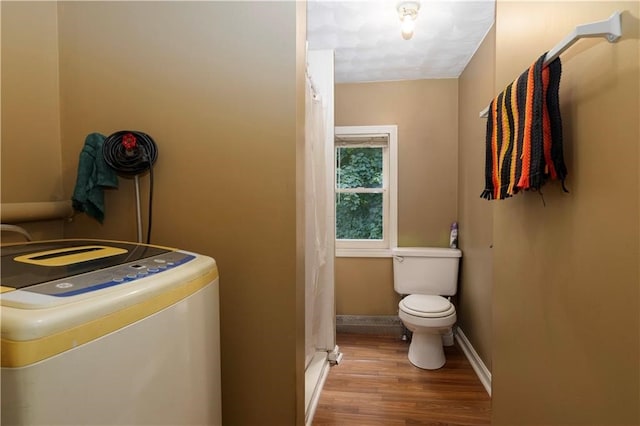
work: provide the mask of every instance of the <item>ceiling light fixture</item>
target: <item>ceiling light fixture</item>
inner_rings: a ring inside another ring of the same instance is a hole
[[[405,40],[409,40],[413,36],[413,32],[415,27],[415,21],[417,17],[420,6],[418,2],[414,1],[400,2],[397,7],[398,12],[401,23],[401,29],[402,35]]]

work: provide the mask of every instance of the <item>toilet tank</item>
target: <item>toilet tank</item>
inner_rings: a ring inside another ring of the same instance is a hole
[[[456,295],[459,264],[459,260],[462,254],[459,249],[439,248],[406,247],[393,249],[394,290],[400,294],[421,294],[447,296]]]

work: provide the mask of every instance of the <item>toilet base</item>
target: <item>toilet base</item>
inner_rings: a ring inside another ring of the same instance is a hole
[[[418,332],[414,331],[409,349],[408,357],[411,363],[419,368],[432,370],[441,368],[445,363],[445,358],[441,333]]]

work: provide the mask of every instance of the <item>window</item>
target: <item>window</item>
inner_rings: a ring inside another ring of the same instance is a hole
[[[397,126],[369,126],[335,127],[335,182],[336,252],[338,256],[376,257],[391,256],[390,249],[396,246],[397,238]]]

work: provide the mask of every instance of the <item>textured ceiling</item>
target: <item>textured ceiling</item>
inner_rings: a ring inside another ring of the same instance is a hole
[[[333,49],[335,53],[335,82],[340,83],[445,78],[457,78],[462,72],[494,21],[495,0],[419,0],[420,8],[413,37],[409,40],[404,40],[401,34],[397,6],[400,2],[393,0],[307,0],[307,37],[309,49]]]

